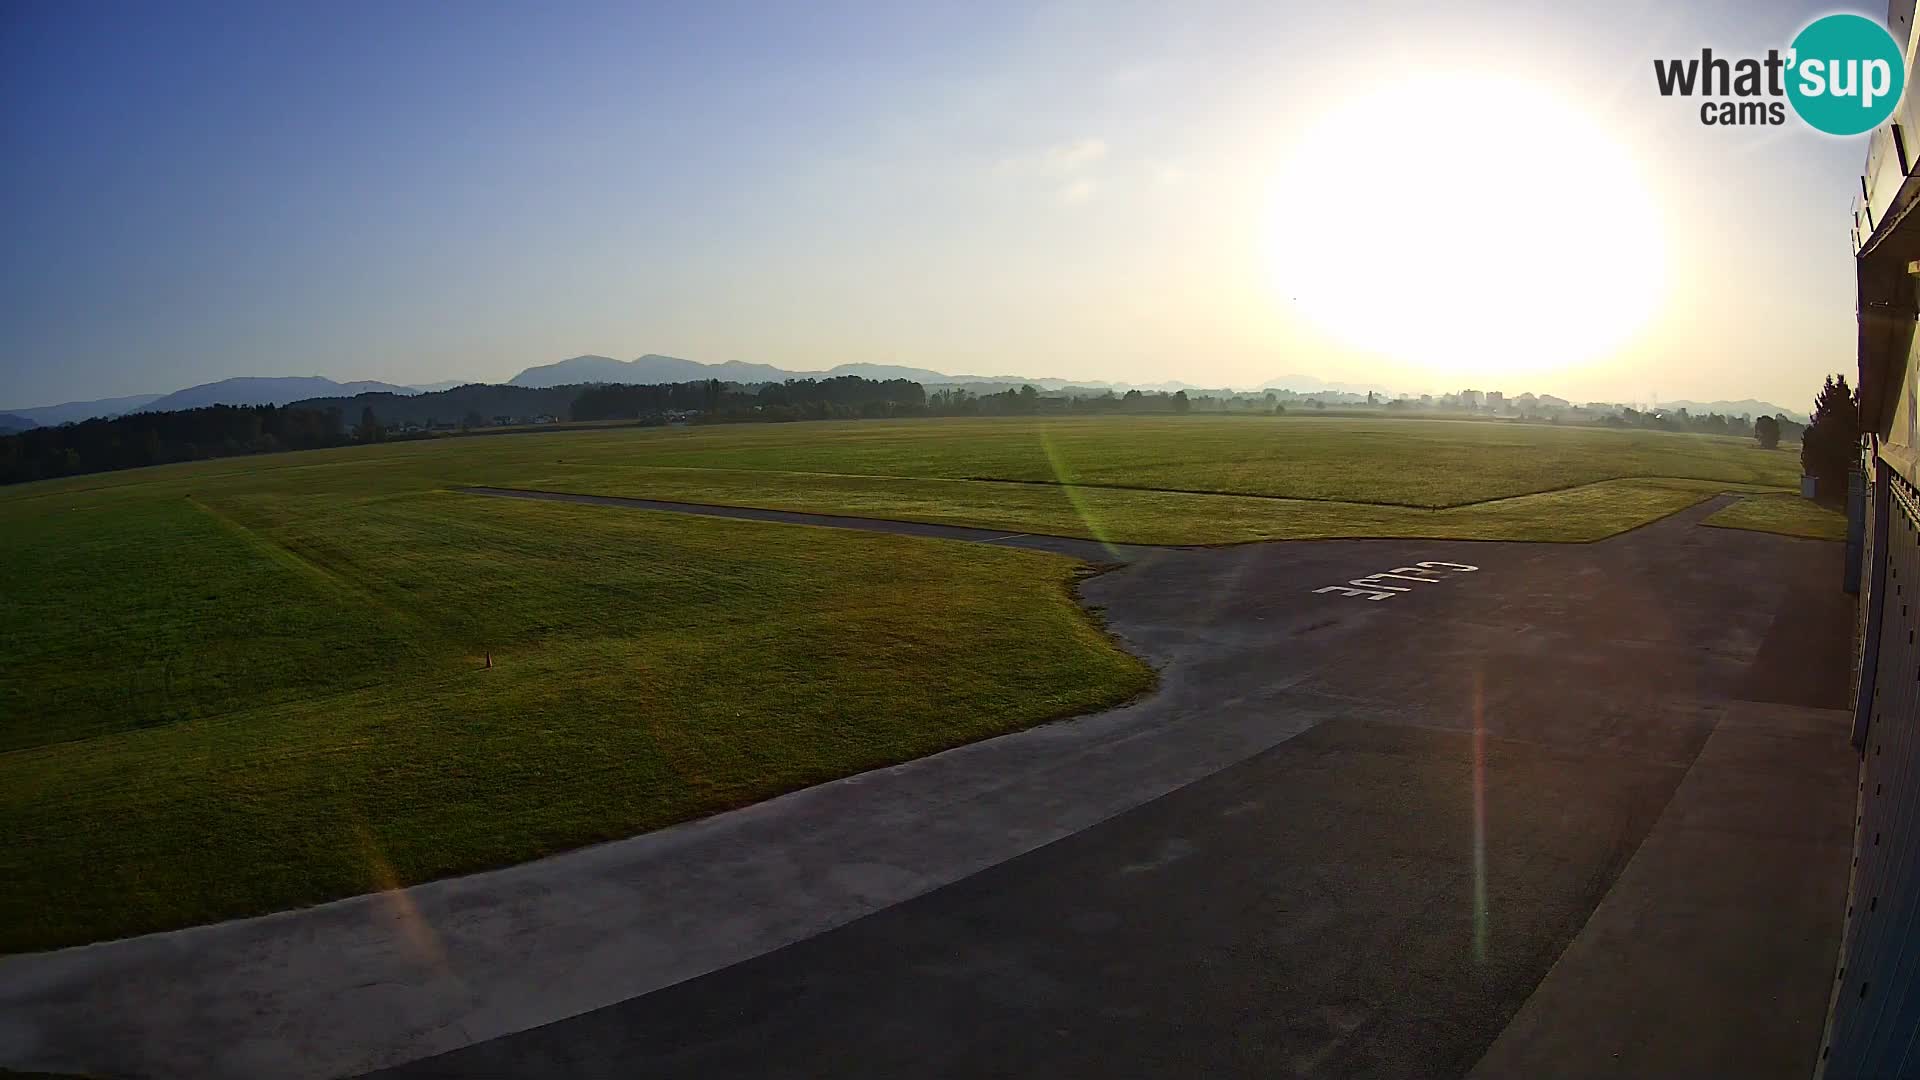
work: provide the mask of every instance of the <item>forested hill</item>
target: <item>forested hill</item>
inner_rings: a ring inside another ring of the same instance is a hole
[[[370,409],[377,424],[387,428],[473,428],[497,424],[525,424],[543,420],[574,421],[628,420],[662,422],[672,413],[696,414],[706,419],[751,420],[842,418],[911,414],[924,408],[928,400],[922,385],[904,379],[874,380],[850,375],[823,379],[802,379],[746,386],[714,380],[653,384],[584,384],[550,387],[472,384],[443,391],[408,395],[381,393],[311,399],[295,403],[298,408],[340,410],[350,423],[361,424]]]
[[[500,417],[526,422],[544,416],[567,420],[573,402],[588,386],[576,385],[538,388],[476,383],[434,392],[405,395],[387,392],[369,392],[351,396],[314,398],[293,403],[295,407],[314,409],[338,408],[350,423],[359,423],[370,407],[378,423],[389,428],[410,426],[471,427],[491,425]]]
[[[745,388],[713,380],[677,384],[534,387],[476,384],[414,395],[380,392],[310,399],[283,406],[225,406],[124,414],[0,435],[0,484],[211,458],[379,441],[396,437],[428,437],[430,433],[560,421],[629,420],[645,424],[683,417],[709,421],[765,421],[924,414],[927,397],[919,383],[845,376],[821,380],[804,379]]]
[[[211,458],[339,445],[349,440],[339,410],[267,406],[220,406],[161,412],[144,412],[32,429],[0,437],[0,484]]]

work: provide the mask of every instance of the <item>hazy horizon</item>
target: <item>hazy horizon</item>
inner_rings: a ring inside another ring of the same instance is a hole
[[[698,8],[221,10],[219,16],[15,10],[0,43],[10,169],[3,183],[11,252],[0,272],[0,409],[162,392],[236,376],[324,376],[339,381],[503,381],[522,369],[586,353],[628,359],[647,353],[811,371],[864,362],[984,375],[1245,387],[1293,374],[1418,394],[1479,386],[1604,401],[1759,399],[1802,410],[1827,372],[1854,370],[1853,271],[1846,226],[1866,143],[1787,128],[1713,129],[1653,86],[1654,58],[1779,46],[1827,4],[1775,1],[1569,9],[1551,3],[1353,3],[1305,13],[1264,5],[863,6]]]
[[[1489,381],[1477,385],[1418,387],[1390,386],[1321,375],[1307,370],[1278,372],[1264,380],[1237,384],[1201,384],[1175,378],[1137,381],[1085,376],[1081,381],[1090,388],[1106,385],[1147,389],[1184,387],[1201,391],[1226,390],[1241,394],[1282,388],[1281,383],[1318,381],[1327,385],[1295,389],[1303,396],[1321,392],[1363,394],[1374,389],[1389,398],[1396,396],[1417,398],[1427,393],[1436,398],[1466,390],[1503,392],[1510,399],[1526,393],[1564,398],[1576,405],[1598,403],[1654,408],[1678,401],[1724,401],[1767,400],[1750,394],[1705,397],[1683,396],[1663,399],[1642,397],[1603,399],[1564,395],[1552,388]],[[13,409],[31,411],[90,402],[165,397],[173,393],[237,379],[290,379],[325,378],[343,386],[373,381],[425,392],[472,383],[504,385],[528,370],[579,359],[602,359],[626,362],[665,355],[650,352],[636,357],[608,357],[601,354],[582,354],[533,365],[505,375],[400,383],[376,378],[336,379],[324,372],[286,373],[265,376],[236,375],[206,383],[157,391],[9,405],[0,402],[0,414]],[[1075,384],[1076,380],[1038,372],[936,372],[957,382],[1026,380]],[[831,369],[781,369],[800,376],[829,375],[839,368],[864,362],[846,362]],[[1809,411],[1790,401],[1768,400],[1769,404],[1803,415]],[[705,363],[689,356],[665,358]],[[911,369],[914,365],[898,364],[887,366]]]

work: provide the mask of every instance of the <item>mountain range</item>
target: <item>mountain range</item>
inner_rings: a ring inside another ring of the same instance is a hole
[[[149,394],[87,401],[76,401],[46,406],[6,409],[6,415],[28,422],[23,426],[52,426],[89,419],[98,416],[115,416],[136,410],[162,396],[157,394]]]
[[[599,355],[583,355],[554,363],[527,368],[507,381],[510,386],[545,387],[597,382],[642,384],[684,382],[711,379],[747,383],[784,381],[790,379],[856,376],[877,380],[902,379],[924,383],[1001,382],[1042,382],[1058,380],[1032,380],[1017,376],[949,375],[928,369],[865,363],[845,363],[823,371],[795,371],[764,364],[734,361],[712,364],[657,354],[647,354],[627,362]]]
[[[1770,414],[1779,416],[1801,424],[1807,423],[1809,419],[1807,414],[1789,410],[1771,403],[1752,399],[1743,399],[1736,401],[1720,400],[1700,402],[1685,399],[1661,403],[1660,408],[1664,410],[1686,409],[1691,415],[1718,413],[1728,416],[1741,415],[1752,417]]]
[[[524,369],[505,384],[535,389],[589,383],[668,383],[713,379],[744,383],[776,382],[790,379],[856,376],[877,380],[904,379],[931,386],[950,385],[984,393],[1027,382],[1042,390],[1082,389],[1091,390],[1196,391],[1210,389],[1178,381],[1145,384],[1006,375],[951,375],[925,368],[865,363],[844,363],[822,371],[801,371],[737,361],[714,364],[650,353],[628,361],[587,354]],[[340,382],[318,376],[301,377],[239,377],[194,386],[163,395],[142,395],[0,410],[0,432],[142,411],[161,411],[214,405],[280,405],[319,398],[344,399],[367,391],[403,395],[457,388],[473,380],[455,380],[406,386],[371,380]],[[1804,424],[1806,415],[1753,399],[1701,402],[1682,400],[1664,403],[1662,408],[1751,416],[1772,413]],[[1313,376],[1293,374],[1273,377],[1258,388],[1307,393],[1388,394],[1386,387],[1324,380]]]
[[[411,388],[378,381],[358,381],[341,383],[319,376],[304,377],[239,377],[187,388],[156,399],[133,411],[162,411],[196,408],[218,404],[248,406],[255,405],[276,405],[321,396],[349,396],[365,392],[412,393]]]
[[[57,405],[7,409],[0,413],[0,427],[24,428],[55,425],[135,412],[154,412],[195,408],[218,404],[233,405],[282,405],[315,397],[346,396],[373,391],[412,394],[423,389],[375,381],[338,382],[319,376],[301,377],[238,377],[189,387],[163,395],[143,395],[63,403]]]
[[[973,390],[1030,384],[1038,389],[1056,391],[1064,389],[1170,391],[1216,389],[1179,381],[1145,384],[1005,374],[995,375],[949,374],[925,368],[866,363],[844,363],[825,370],[794,370],[763,364],[732,361],[714,364],[649,353],[628,362],[600,355],[583,355],[550,364],[527,368],[508,381],[509,386],[546,387],[596,382],[651,383],[696,381],[708,379],[745,383],[855,376],[878,380],[903,379],[931,386],[960,386]],[[1347,384],[1329,383],[1303,376],[1291,376],[1261,386],[1265,388],[1364,393],[1370,389],[1386,392],[1378,387],[1347,388]]]

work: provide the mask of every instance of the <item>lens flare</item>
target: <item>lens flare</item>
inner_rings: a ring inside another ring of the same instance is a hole
[[[1474,880],[1473,907],[1474,937],[1473,947],[1475,962],[1484,963],[1488,944],[1488,900],[1487,895],[1485,730],[1483,712],[1483,672],[1475,669],[1472,704],[1473,714],[1473,876]]]
[[[374,841],[372,834],[364,825],[356,823],[354,829],[362,855],[368,866],[378,890],[376,895],[394,919],[417,960],[436,970],[445,971],[448,966],[444,946],[434,929],[421,914]]]
[[[1076,477],[1049,432],[1043,430],[1040,434],[1041,445],[1057,482],[1076,514],[1091,536],[1118,562],[1120,554],[1108,537],[1106,530],[1097,519],[1090,504],[1076,483]]]

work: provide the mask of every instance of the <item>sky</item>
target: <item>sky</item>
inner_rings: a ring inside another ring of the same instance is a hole
[[[1706,128],[1693,101],[1658,96],[1655,58],[1761,54],[1828,10],[1885,11],[1782,0],[1454,3],[1344,1],[1315,3],[593,4],[7,4],[0,15],[0,409],[174,389],[242,374],[414,382],[505,379],[525,367],[584,353],[760,362],[803,371],[865,361],[968,373],[1252,387],[1294,373],[1418,394],[1474,387],[1616,402],[1757,397],[1804,411],[1825,372],[1853,370],[1853,285],[1847,225],[1867,145],[1803,126]]]

